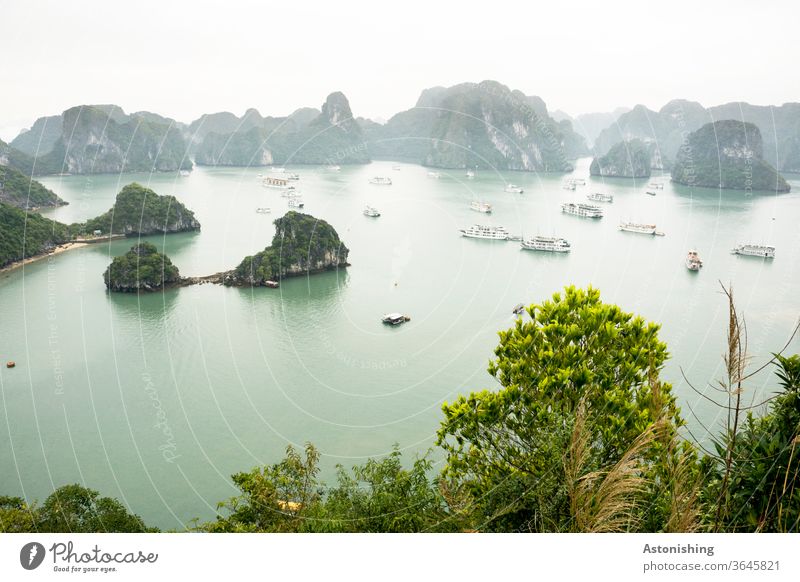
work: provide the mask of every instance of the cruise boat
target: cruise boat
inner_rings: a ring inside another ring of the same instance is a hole
[[[458,230],[462,235],[462,236],[470,238],[477,238],[495,240],[508,240],[510,236],[504,227],[500,226],[488,226],[476,224],[467,228]]]
[[[287,202],[288,203],[288,207],[293,208],[302,208],[304,207],[304,203],[301,197],[297,196],[293,196],[295,197],[290,197]]]
[[[592,201],[608,203],[613,203],[614,199],[613,195],[602,193],[591,193],[586,196],[587,199]]]
[[[392,185],[392,181],[390,178],[382,176],[376,176],[369,179],[369,183],[373,184],[382,185]]]
[[[341,167],[339,165],[331,164],[333,165],[329,165],[325,166],[325,169],[329,171],[336,171],[336,172],[340,171]]]
[[[507,184],[504,190],[505,192],[512,193],[516,193],[520,194],[524,193],[524,189],[514,184]]]
[[[657,233],[657,228],[655,224],[647,224],[628,222],[624,221],[619,224],[619,229],[623,231],[643,234],[656,235]]]
[[[770,245],[748,244],[739,244],[732,251],[732,253],[740,255],[761,257],[764,258],[774,258],[775,254],[775,247]]]
[[[492,208],[491,204],[477,201],[473,201],[470,205],[471,210],[483,213],[487,213],[487,214],[492,212]]]
[[[410,321],[410,317],[399,313],[390,313],[386,314],[382,317],[382,321],[384,324],[395,325],[399,325],[406,322]]]
[[[256,209],[256,213],[264,214],[272,212],[270,211],[272,210],[268,207],[260,207]]]
[[[466,178],[469,179],[474,179],[475,177],[475,172],[471,170],[467,170],[466,174]]]
[[[264,187],[276,189],[287,190],[294,190],[294,186],[289,184],[287,179],[283,178],[277,178],[268,176],[262,180],[262,184]]]
[[[689,270],[694,271],[698,271],[703,267],[703,263],[697,251],[693,250],[689,250],[687,255],[686,262],[686,266]]]
[[[427,176],[431,178],[435,178],[437,179],[441,177],[441,173],[439,172],[433,171],[429,171],[428,173],[427,171]]]
[[[370,217],[378,217],[380,216],[380,212],[375,208],[368,205],[367,205],[363,211],[363,215]]]
[[[549,252],[554,252],[565,253],[571,251],[570,243],[566,240],[562,238],[541,236],[537,235],[523,240],[521,243],[521,248],[525,250],[529,250]]]
[[[580,203],[564,203],[562,206],[562,212],[573,215],[586,218],[603,218],[603,210],[599,206]]]

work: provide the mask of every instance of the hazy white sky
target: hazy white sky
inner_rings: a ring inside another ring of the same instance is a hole
[[[3,0],[0,6],[0,57],[2,61],[2,88],[0,92],[0,138],[9,139],[40,115],[55,114],[70,106],[87,103],[117,103],[127,111],[150,110],[187,122],[206,112],[229,110],[238,114],[253,106],[263,114],[284,115],[301,106],[319,106],[330,91],[344,91],[356,116],[386,118],[413,105],[422,88],[490,78],[544,99],[549,107],[575,114],[643,103],[655,109],[674,97],[688,98],[709,105],[738,100],[770,105],[800,99],[800,77],[797,73],[798,45],[796,27],[800,10],[794,1],[672,1],[655,4],[644,1],[549,2],[490,0],[479,2],[444,2],[409,0],[402,3],[294,0],[282,2],[236,0],[220,1]]]

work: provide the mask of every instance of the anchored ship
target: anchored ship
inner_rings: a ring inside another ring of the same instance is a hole
[[[304,203],[301,197],[297,196],[293,196],[288,199],[288,207],[293,208],[302,208],[304,207]]]
[[[603,210],[598,206],[580,203],[564,203],[562,206],[562,212],[585,218],[603,218]]]
[[[609,203],[613,203],[614,199],[613,195],[601,193],[591,193],[586,196],[588,200]]]
[[[269,188],[287,190],[293,190],[294,186],[288,184],[288,180],[284,178],[265,177],[262,181],[262,186]]]
[[[732,249],[732,253],[740,255],[761,257],[764,258],[774,258],[775,254],[775,247],[770,245],[750,244],[741,244]]]
[[[375,176],[368,181],[372,184],[383,185],[392,185],[392,181],[389,177],[379,176]]]
[[[483,202],[473,201],[470,205],[471,210],[483,213],[487,213],[487,214],[492,212],[492,208],[491,204]]]
[[[370,206],[366,206],[363,212],[364,215],[370,217],[378,217],[380,216],[380,212],[375,208]]]
[[[644,234],[654,235],[658,234],[656,224],[647,224],[628,222],[622,221],[619,226],[619,229],[623,231]]]
[[[523,240],[521,243],[521,248],[527,250],[564,253],[571,251],[570,243],[566,240],[562,238],[541,236],[537,235]]]
[[[507,184],[504,190],[509,193],[517,193],[519,194],[524,193],[524,189],[514,184]]]
[[[511,237],[504,227],[500,226],[488,226],[476,224],[467,228],[458,230],[464,237],[497,240],[507,240]]]
[[[703,263],[697,251],[693,250],[689,250],[687,255],[686,262],[686,266],[689,270],[694,271],[698,271],[703,267]]]

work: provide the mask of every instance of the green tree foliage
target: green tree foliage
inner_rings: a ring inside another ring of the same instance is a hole
[[[707,518],[715,530],[727,532],[800,532],[800,355],[788,357],[776,355],[777,373],[782,389],[769,403],[767,413],[759,417],[749,410],[743,426],[735,432],[729,431],[716,443],[718,458],[709,459],[708,484],[704,494],[709,514]],[[725,454],[730,446],[732,462],[728,482],[723,486],[725,471]]]
[[[514,328],[501,332],[495,360],[490,363],[489,372],[499,383],[500,390],[473,393],[443,407],[445,416],[437,440],[448,454],[447,474],[465,481],[484,506],[489,527],[505,530],[523,528],[541,531],[571,529],[571,523],[563,458],[572,443],[576,411],[585,405],[591,448],[581,466],[588,471],[604,470],[619,462],[640,436],[662,418],[667,442],[682,423],[669,385],[658,383],[656,375],[667,356],[666,346],[657,337],[658,326],[622,311],[618,306],[601,302],[599,290],[568,287],[565,292],[529,309],[530,321],[518,319]],[[659,493],[653,468],[648,472],[651,512],[656,505]],[[652,465],[664,448],[656,439],[642,454]]]
[[[53,192],[45,187],[41,183],[10,167],[0,166],[0,201],[23,209],[37,207],[59,206],[67,204]]]
[[[134,246],[124,255],[115,257],[103,275],[104,281],[109,290],[127,292],[140,290],[153,291],[180,282],[181,278],[178,270],[167,256],[160,253],[152,243],[143,242]]]
[[[429,478],[430,461],[424,458],[416,460],[410,469],[403,469],[400,452],[396,449],[381,460],[370,459],[365,465],[353,467],[349,472],[342,466],[337,467],[337,486],[327,491],[318,480],[319,452],[308,443],[302,455],[290,446],[281,462],[271,466],[255,468],[249,472],[233,475],[233,481],[242,493],[219,506],[220,514],[216,520],[199,525],[198,530],[215,532],[375,532],[456,531],[464,527],[466,511],[454,502],[463,503],[463,499]]]
[[[131,513],[116,499],[108,497],[101,497],[99,492],[74,484],[61,487],[53,492],[39,508],[34,504],[29,506],[19,497],[0,497],[0,532],[10,533],[17,532],[67,532],[72,533],[117,532],[134,533],[159,531],[145,525],[139,516]]]
[[[73,229],[90,235],[97,229],[104,234],[146,235],[151,234],[186,231],[199,229],[200,225],[193,212],[188,209],[173,196],[160,196],[152,190],[137,183],[127,184],[118,194],[114,206],[107,212],[81,225],[73,225]]]
[[[69,229],[66,225],[45,218],[35,213],[28,212],[7,204],[0,202],[0,267],[25,258],[32,257],[51,250],[58,245],[69,241],[71,237]]]
[[[235,284],[263,285],[267,280],[277,280],[287,276],[306,274],[347,265],[347,258],[349,251],[339,238],[335,229],[327,222],[309,215],[293,211],[289,212],[274,222],[276,229],[271,246],[253,256],[246,257],[234,270],[231,278],[225,281]]]

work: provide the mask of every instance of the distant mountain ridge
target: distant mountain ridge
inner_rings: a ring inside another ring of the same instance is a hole
[[[262,117],[252,108],[241,119],[229,114],[218,114],[203,117],[188,127],[193,136],[203,136],[196,145],[195,160],[199,165],[218,166],[254,166],[277,164],[335,164],[365,163],[370,161],[361,127],[354,119],[347,99],[340,91],[329,95],[320,110],[309,108],[298,109],[288,117]],[[213,130],[203,134],[203,124],[208,124]]]
[[[570,120],[557,122],[549,116],[545,102],[537,97],[527,96],[495,81],[484,81],[480,83],[464,83],[450,87],[432,87],[422,92],[414,108],[394,115],[384,126],[361,119],[371,156],[380,158],[412,161],[433,167],[450,168],[484,168],[533,171],[567,171],[573,168],[569,160],[589,153],[583,138],[573,131]]]
[[[599,134],[594,147],[596,155],[603,155],[619,142],[639,139],[646,143],[655,144],[653,151],[661,160],[653,160],[654,168],[661,164],[665,170],[670,168],[687,136],[706,124],[724,120],[735,120],[741,123],[752,123],[758,128],[763,139],[764,159],[779,170],[787,172],[800,172],[800,103],[787,103],[780,106],[760,106],[743,103],[731,103],[706,108],[696,102],[678,99],[669,102],[656,112],[642,105],[638,105],[611,124]]]

